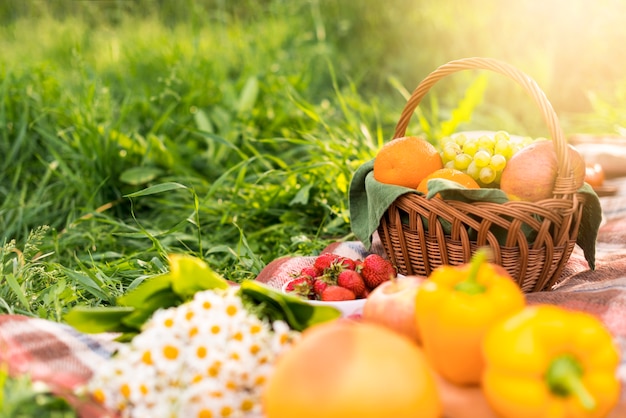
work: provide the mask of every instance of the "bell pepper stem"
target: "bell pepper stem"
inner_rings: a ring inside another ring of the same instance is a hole
[[[455,285],[455,290],[469,294],[478,294],[486,292],[486,287],[477,281],[479,269],[487,259],[488,255],[488,250],[482,248],[477,250],[470,261],[470,270],[467,278]]]
[[[550,389],[555,395],[564,397],[571,396],[575,396],[586,410],[593,410],[596,406],[596,402],[594,398],[585,386],[581,379],[583,372],[579,362],[572,355],[563,355],[554,359],[551,363],[546,374],[546,380]]]

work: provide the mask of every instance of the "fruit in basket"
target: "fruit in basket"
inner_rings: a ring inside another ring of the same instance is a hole
[[[419,343],[420,339],[415,314],[415,299],[420,286],[425,278],[421,276],[406,276],[395,278],[384,283],[379,286],[370,293],[363,308],[362,317],[363,321],[377,323],[406,336]]]
[[[417,188],[417,190],[427,195],[428,193],[428,181],[431,179],[437,178],[450,180],[459,184],[467,188],[481,188],[478,184],[472,177],[465,173],[459,170],[451,168],[444,168],[437,170],[429,175],[421,181]]]
[[[276,361],[274,370],[266,384],[262,401],[265,418],[344,418],[348,417],[371,418],[411,418],[415,417],[436,418],[441,417],[442,407],[433,372],[419,346],[407,338],[379,325],[362,322],[337,320],[310,327],[302,333],[300,339]]]
[[[502,173],[500,188],[508,195],[511,200],[518,200],[534,202],[552,197],[559,167],[556,151],[551,140],[544,140],[535,142],[523,148],[510,159]],[[568,145],[570,165],[575,179],[576,189],[580,188],[583,184],[585,175],[585,162],[580,153],[573,146]]]
[[[424,138],[413,136],[398,138],[384,144],[378,152],[374,161],[373,172],[374,178],[378,181],[382,183],[397,185],[415,189],[423,178],[434,171],[443,167],[442,159],[437,149],[429,142]]]
[[[489,131],[468,131],[451,136],[447,136],[441,139],[440,144],[442,160],[446,168],[452,168],[466,173],[476,181],[482,187],[498,187],[501,175],[509,159],[525,146],[541,138],[536,139],[508,134],[504,131],[493,132]]]

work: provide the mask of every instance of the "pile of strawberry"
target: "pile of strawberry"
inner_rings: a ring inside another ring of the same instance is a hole
[[[304,267],[301,271],[294,274],[294,279],[288,282],[284,287],[285,291],[311,300],[332,301],[342,301],[366,298],[371,291],[382,283],[397,276],[396,268],[387,260],[376,254],[369,255],[363,260],[357,260],[331,253],[324,253],[316,257],[313,266]]]

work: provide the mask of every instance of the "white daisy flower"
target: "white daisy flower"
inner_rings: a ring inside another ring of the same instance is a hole
[[[277,321],[270,325],[247,311],[237,293],[238,289],[233,287],[225,290],[198,292],[192,301],[177,307],[157,311],[131,343],[123,347],[115,357],[98,371],[88,385],[88,389],[99,402],[111,409],[118,410],[123,417],[252,417],[261,415],[260,396],[277,356],[290,345],[299,334],[290,330],[286,323]]]

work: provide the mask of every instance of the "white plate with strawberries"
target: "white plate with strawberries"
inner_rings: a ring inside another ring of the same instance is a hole
[[[331,301],[309,300],[306,301],[312,305],[323,306],[332,306],[336,308],[341,312],[341,316],[345,318],[352,317],[352,318],[359,317],[362,315],[366,299],[367,298],[362,298],[358,299],[345,301]]]
[[[323,253],[313,259],[311,264],[290,273],[291,278],[283,283],[281,290],[287,293],[296,295],[314,305],[328,305],[333,306],[340,310],[343,317],[357,316],[361,314],[367,297],[371,291],[386,281],[398,276],[396,270],[390,262],[377,254],[370,254],[362,260],[358,260],[332,253]]]

